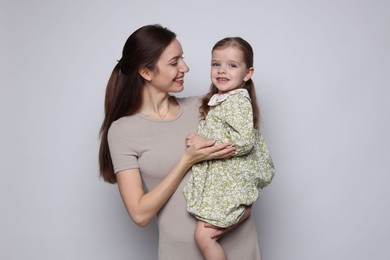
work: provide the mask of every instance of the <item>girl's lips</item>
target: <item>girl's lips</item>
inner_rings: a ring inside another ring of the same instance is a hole
[[[219,82],[225,82],[230,81],[226,78],[222,77],[218,77],[217,80]]]

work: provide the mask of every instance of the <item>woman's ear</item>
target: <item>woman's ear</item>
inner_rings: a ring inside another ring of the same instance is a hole
[[[143,67],[139,69],[139,74],[147,81],[151,81],[152,77],[152,73],[151,72],[148,68],[144,67]]]
[[[252,67],[250,67],[247,72],[247,73],[244,78],[244,81],[248,81],[252,76],[254,72],[254,68]]]

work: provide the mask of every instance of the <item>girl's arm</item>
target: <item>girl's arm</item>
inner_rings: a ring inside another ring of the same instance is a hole
[[[141,176],[139,169],[131,169],[118,172],[116,176],[117,176],[118,187],[125,207],[129,215],[135,224],[142,226],[146,226],[169,199],[180,183],[183,177],[192,165],[198,162],[211,159],[224,158],[231,156],[231,154],[235,149],[234,147],[230,147],[232,143],[226,143],[214,146],[215,141],[208,140],[204,142],[198,143],[188,147],[186,151],[182,156],[179,161],[170,171],[162,181],[150,191],[146,193],[143,190]]]
[[[249,99],[239,94],[230,96],[226,101],[221,104],[222,107],[220,116],[227,126],[225,131],[221,140],[222,142],[226,142],[228,140],[233,143],[233,144],[237,149],[233,156],[240,156],[249,153],[252,149],[255,142],[255,133],[253,123],[253,114],[252,107],[251,103]]]

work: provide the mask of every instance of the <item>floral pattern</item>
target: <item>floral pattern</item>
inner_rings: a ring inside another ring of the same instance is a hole
[[[184,189],[184,193],[187,203],[187,210],[198,219],[220,227],[227,227],[236,223],[244,213],[246,206],[251,204],[258,199],[261,189],[271,183],[275,173],[275,169],[267,147],[260,132],[253,127],[253,114],[250,100],[241,92],[235,92],[230,95],[221,103],[211,108],[206,118],[199,123],[198,133],[206,138],[216,140],[216,144],[231,141],[237,149],[233,157],[227,159],[213,160],[203,162],[193,165],[192,169],[193,173]]]

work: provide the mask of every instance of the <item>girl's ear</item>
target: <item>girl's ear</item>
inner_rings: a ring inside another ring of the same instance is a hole
[[[252,76],[254,72],[254,68],[252,67],[248,69],[247,73],[244,78],[244,81],[248,81]]]
[[[152,73],[151,72],[148,68],[144,67],[143,67],[139,69],[139,74],[147,81],[151,81],[152,77]]]

